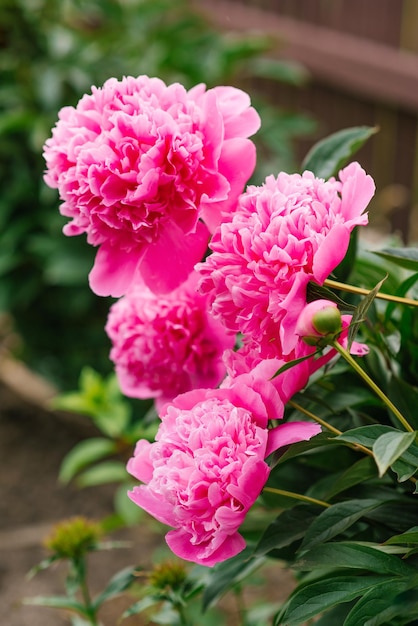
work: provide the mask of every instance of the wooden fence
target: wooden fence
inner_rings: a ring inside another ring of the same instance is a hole
[[[281,58],[299,61],[310,71],[311,79],[305,88],[294,87],[275,82],[263,81],[261,87],[271,99],[282,107],[310,113],[319,121],[318,134],[309,141],[300,142],[298,149],[302,156],[315,140],[341,128],[359,125],[377,125],[380,130],[359,153],[357,157],[376,181],[378,192],[371,211],[372,221],[377,228],[399,233],[405,242],[418,242],[418,0],[194,0],[194,4],[203,11],[221,28],[236,31],[260,32],[270,36],[275,42],[273,53]]]

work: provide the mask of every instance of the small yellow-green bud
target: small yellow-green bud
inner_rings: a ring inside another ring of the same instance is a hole
[[[163,591],[166,590],[175,590],[180,588],[185,581],[187,574],[185,566],[181,563],[173,561],[166,561],[154,567],[149,579],[150,585],[156,589]]]
[[[80,516],[65,520],[55,525],[50,534],[44,541],[45,547],[62,558],[78,558],[89,551],[95,548],[99,539],[102,534],[102,528],[98,523]]]

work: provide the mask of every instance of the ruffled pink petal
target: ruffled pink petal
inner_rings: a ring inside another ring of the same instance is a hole
[[[240,552],[245,548],[245,542],[241,535],[236,532],[228,537],[219,548],[212,552],[204,545],[199,544],[195,545],[191,543],[191,535],[185,531],[180,529],[171,531],[166,536],[166,541],[169,547],[176,555],[185,560],[191,561],[198,564],[211,567],[222,561],[231,558]]]
[[[94,293],[100,296],[105,296],[120,297],[128,290],[134,279],[142,253],[135,249],[129,252],[115,246],[106,244],[102,244],[99,248],[95,258],[94,265],[89,275],[89,283],[90,287]]]
[[[158,496],[144,485],[134,487],[128,494],[129,498],[137,505],[142,508],[160,522],[169,526],[173,526],[175,523],[175,517],[173,514],[173,506],[163,498]]]
[[[209,234],[207,227],[201,222],[197,222],[196,232],[186,235],[173,223],[167,224],[165,229],[161,233],[159,240],[147,248],[142,259],[140,269],[144,282],[155,293],[168,293],[177,287],[187,279],[195,264],[202,259],[207,249]]]
[[[345,225],[341,224],[335,224],[319,247],[315,255],[313,263],[313,274],[316,281],[321,285],[330,274],[344,258],[348,248],[350,237],[350,233]]]
[[[248,94],[236,88],[228,86],[216,86],[212,91],[216,94],[218,106],[224,120],[225,136],[225,140],[234,137],[247,137],[253,135],[259,130],[261,123],[260,117],[255,109],[251,108],[251,102]]]
[[[375,192],[375,185],[373,180],[361,167],[357,162],[353,162],[339,172],[339,177],[343,185],[341,207],[341,211],[346,220],[354,219],[363,213]],[[365,221],[362,221],[362,224],[367,224],[367,216],[364,216]]]
[[[142,439],[137,442],[135,449],[135,455],[127,462],[127,471],[133,476],[142,482],[147,483],[152,479],[153,467],[150,457],[152,446],[150,442]]]
[[[266,457],[278,449],[291,444],[310,439],[321,432],[321,428],[319,424],[304,422],[287,422],[289,423],[282,424],[269,431],[269,437],[266,452]]]
[[[236,203],[246,184],[253,173],[256,161],[256,150],[254,145],[250,140],[242,138],[235,138],[224,142],[219,161],[219,172],[223,175],[230,185],[230,191],[228,195],[228,199],[220,202],[212,202],[210,198],[201,202],[202,218],[212,234],[222,220],[222,214],[226,212],[235,210]]]

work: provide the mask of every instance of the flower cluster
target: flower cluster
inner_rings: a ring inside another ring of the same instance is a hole
[[[140,439],[126,469],[141,483],[128,494],[133,501],[170,528],[166,540],[174,554],[209,567],[238,553],[246,544],[238,529],[269,478],[271,453],[317,435],[321,427],[309,422],[281,422],[286,402],[306,385],[311,375],[336,355],[337,341],[346,347],[350,316],[342,316],[333,301],[307,302],[307,283],[322,284],[345,256],[353,227],[368,224],[365,210],[374,192],[374,182],[357,163],[352,163],[326,182],[310,172],[269,176],[263,185],[244,187],[255,166],[255,149],[248,137],[257,131],[260,122],[247,94],[231,87],[208,89],[203,84],[187,91],[180,84],[166,85],[159,79],[144,76],[108,80],[102,87],[83,97],[76,107],[66,107],[45,146],[46,182],[60,191],[62,214],[71,218],[64,231],[68,236],[86,233],[89,244],[99,247],[89,283],[97,294],[121,297],[110,309],[106,330],[112,343],[111,354],[123,393],[130,396],[155,399],[161,420],[155,443]],[[368,347],[353,342],[350,350],[363,355]],[[240,334],[240,347],[234,349],[236,334]],[[210,255],[204,259],[210,237]],[[318,346],[326,350],[318,357]]]
[[[182,282],[206,250],[209,234],[221,220],[222,213],[231,209],[255,166],[255,149],[248,137],[259,129],[259,116],[251,106],[248,94],[231,87],[218,87],[208,90],[201,84],[187,92],[181,84],[166,85],[161,79],[142,76],[137,78],[127,77],[120,81],[113,78],[81,99],[76,107],[63,107],[51,138],[46,141],[44,153],[47,166],[45,178],[48,185],[58,189],[62,200],[61,213],[72,220],[63,228],[66,235],[86,233],[88,242],[99,248],[90,278],[91,289],[99,295],[122,296],[139,275],[155,291],[169,291]],[[167,271],[166,252],[170,249],[170,270]]]
[[[303,423],[289,423],[272,430],[267,429],[270,405],[275,400],[279,417],[282,410],[282,403],[272,384],[268,398],[238,378],[231,387],[214,390],[195,390],[179,396],[161,412],[161,424],[154,444],[142,439],[138,442],[134,456],[128,463],[128,472],[145,484],[135,487],[129,494],[133,501],[160,521],[174,528],[165,538],[172,551],[184,559],[210,566],[235,555],[245,547],[245,541],[237,530],[267,481],[270,469],[264,459],[275,449],[303,439],[308,439],[319,432],[320,428],[315,424]]]
[[[326,181],[317,178],[309,171],[301,175],[281,173],[275,178],[269,175],[262,187],[250,186],[240,198],[237,207],[230,220],[222,223],[213,236],[210,245],[213,254],[197,267],[202,276],[200,291],[209,294],[213,313],[232,331],[242,333],[247,342],[257,347],[261,358],[288,357],[295,350],[298,340],[295,330],[298,317],[306,302],[306,289],[310,280],[321,285],[346,255],[351,232],[355,226],[367,224],[367,214],[363,213],[374,192],[374,182],[357,163],[352,163],[340,172],[339,179]]]
[[[186,282],[168,294],[156,295],[144,285],[138,285],[112,305],[105,328],[112,343],[110,358],[114,362],[121,390],[127,396],[141,398],[156,398],[157,409],[179,394],[200,387],[215,388],[225,376],[226,370],[222,357],[224,350],[233,348],[235,338],[219,321],[214,319],[208,311],[207,298],[196,291],[197,275],[193,272]]]

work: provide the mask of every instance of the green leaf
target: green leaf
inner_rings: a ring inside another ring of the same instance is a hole
[[[334,496],[360,483],[375,477],[377,475],[375,463],[370,457],[366,457],[361,459],[348,468],[337,480],[334,480],[332,487],[327,492],[325,496],[325,500],[329,500]]]
[[[418,429],[418,413],[416,409],[418,405],[418,390],[414,387],[393,374],[390,379],[387,392],[390,399],[400,411],[412,426]]]
[[[103,603],[112,598],[120,594],[128,588],[137,578],[137,574],[142,570],[139,568],[130,566],[118,572],[109,582],[103,591],[96,597],[92,603],[93,606],[96,610],[100,608]]]
[[[311,171],[318,177],[327,179],[336,174],[350,159],[354,153],[362,147],[362,146],[378,129],[374,127],[361,126],[344,129],[336,132],[315,144],[308,153],[305,158],[302,165],[302,169]]]
[[[322,349],[317,349],[314,353],[289,361],[279,368],[273,375],[270,380],[272,380],[273,379],[294,366],[306,360],[314,357],[322,352]]]
[[[85,607],[77,601],[65,596],[36,596],[32,598],[25,598],[23,602],[25,605],[42,606],[51,608],[62,609],[77,613],[83,616],[88,617]]]
[[[341,435],[336,436],[334,440],[363,445],[371,450],[375,442],[382,434],[393,432],[400,432],[393,427],[379,424],[376,425],[371,425],[360,427],[346,431]]]
[[[262,555],[267,553],[274,549],[282,548],[289,545],[303,537],[307,529],[316,517],[319,509],[314,506],[297,506],[283,512],[267,527],[258,544],[255,551],[255,555]]]
[[[410,463],[405,462],[401,459],[399,459],[392,464],[391,469],[396,473],[398,482],[404,482],[413,476],[418,470],[418,464],[411,465]]]
[[[288,626],[297,626],[330,608],[338,604],[347,602],[365,594],[369,590],[378,588],[383,585],[398,581],[397,577],[381,576],[334,576],[320,580],[297,589],[292,595],[282,618],[280,622],[276,622],[276,626],[282,624]]]
[[[379,472],[379,476],[382,477],[390,466],[409,448],[414,441],[416,436],[416,432],[399,432],[386,433],[380,436],[373,445],[373,452]]]
[[[343,626],[359,626],[360,624],[366,626],[374,626],[387,625],[392,623],[392,619],[398,617],[403,601],[401,600],[396,603],[395,598],[410,588],[412,579],[411,576],[405,580],[389,581],[374,589],[370,589],[355,605],[348,615]]]
[[[290,459],[301,455],[311,450],[318,449],[325,446],[334,445],[337,438],[333,434],[326,432],[321,432],[310,440],[293,444],[287,449],[285,453],[281,454],[277,462],[279,465]]]
[[[410,529],[406,532],[393,536],[385,542],[385,545],[396,544],[418,544],[418,525]]]
[[[300,550],[304,550],[309,549],[316,545],[327,541],[345,530],[351,526],[368,512],[381,505],[381,501],[368,499],[356,499],[335,504],[323,511],[313,522],[306,532],[305,537]]]
[[[355,306],[346,302],[342,298],[335,294],[332,290],[327,287],[321,286],[313,282],[309,282],[307,288],[307,302],[319,299],[324,299],[329,300],[336,303],[339,307],[341,311],[346,312],[344,311],[351,312],[357,308]]]
[[[307,80],[309,75],[305,67],[297,62],[283,61],[265,57],[261,57],[255,59],[249,63],[249,69],[253,75],[259,77],[286,83],[297,86],[303,85]]]
[[[160,599],[150,595],[136,602],[127,609],[122,615],[121,619],[123,620],[134,615],[136,615],[149,608],[159,603]]]
[[[349,350],[354,340],[358,330],[361,324],[366,318],[367,312],[377,295],[386,279],[386,277],[379,281],[376,285],[361,301],[355,310],[351,321],[350,326],[348,333],[348,348]]]
[[[364,570],[380,574],[391,574],[399,576],[407,576],[414,573],[414,569],[397,557],[379,550],[377,545],[373,547],[351,542],[333,542],[317,546],[303,555],[296,563],[295,567],[301,570],[305,569],[328,568],[350,568]]]
[[[27,579],[31,579],[34,576],[39,572],[49,568],[52,564],[61,558],[59,555],[55,554],[51,556],[44,559],[36,565],[35,566],[31,568],[27,575]]]
[[[119,461],[106,461],[95,466],[85,471],[77,477],[77,485],[81,487],[86,487],[113,482],[119,482],[126,481],[128,476],[125,464]]]
[[[373,251],[373,253],[403,268],[416,272],[418,272],[418,248],[390,248],[377,251]]]
[[[67,483],[81,470],[85,467],[107,456],[116,452],[116,443],[107,439],[98,437],[88,439],[80,442],[74,446],[70,452],[66,455],[61,465],[59,476],[59,480],[63,483]]]
[[[248,576],[262,565],[266,560],[262,557],[253,557],[251,548],[247,548],[236,556],[216,566],[211,571],[211,575],[203,595],[203,609],[205,610],[229,590],[235,584],[241,582]]]
[[[132,489],[133,485],[130,483],[123,483],[117,489],[114,498],[115,512],[120,516],[126,526],[136,526],[144,516],[144,511],[138,506],[128,497],[127,493],[129,489]]]

